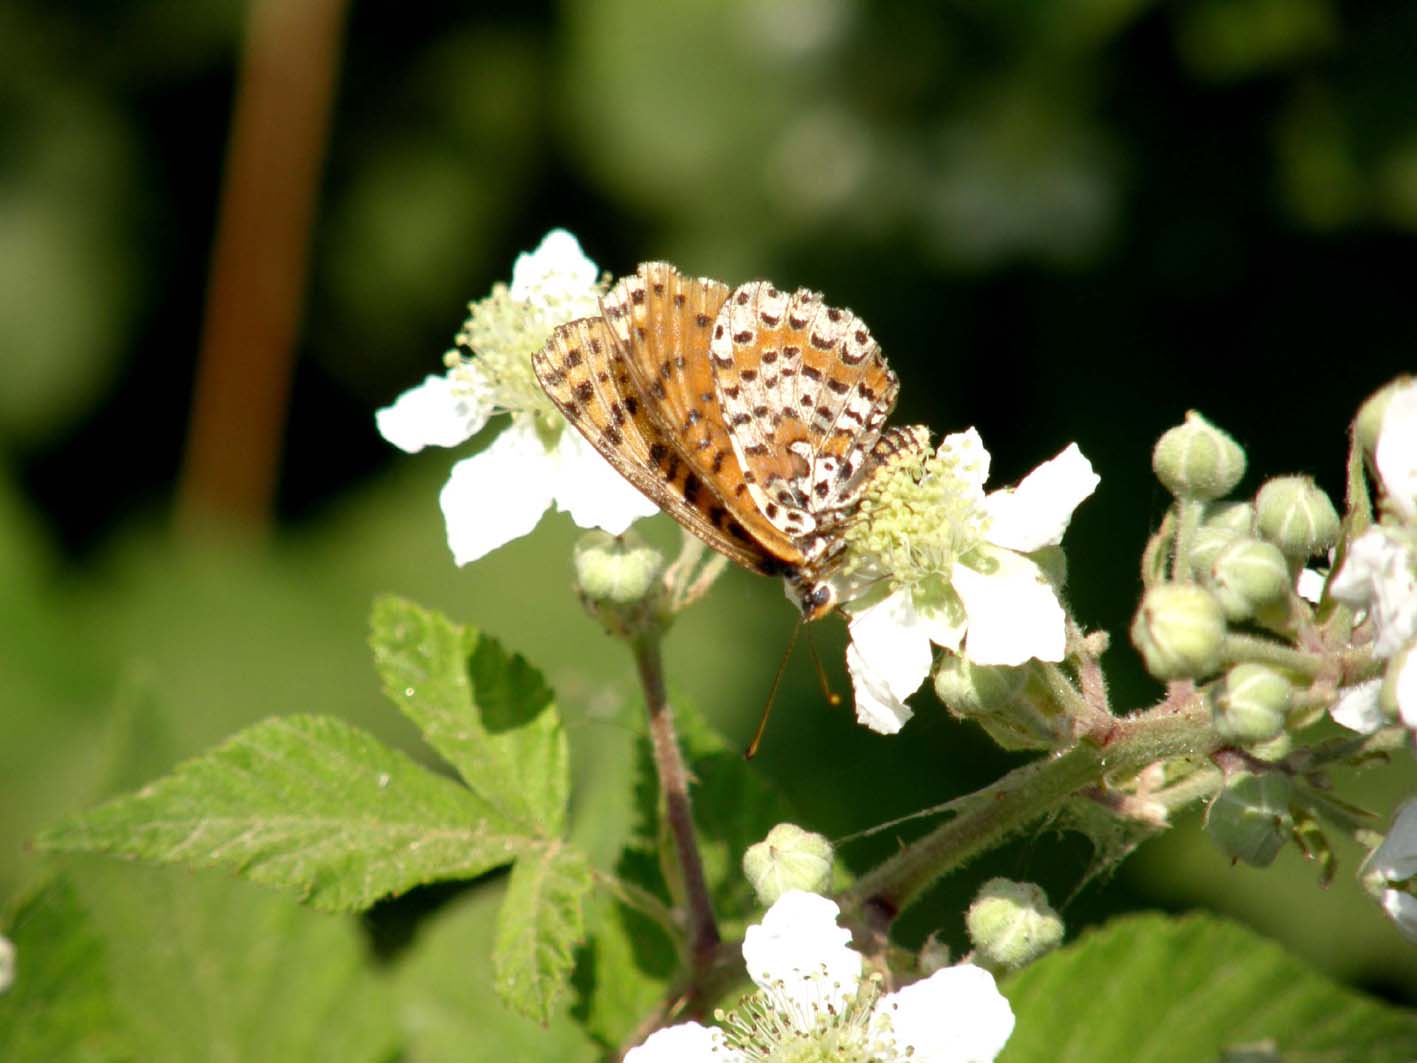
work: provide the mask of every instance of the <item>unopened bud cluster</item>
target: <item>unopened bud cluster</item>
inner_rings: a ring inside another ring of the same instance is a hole
[[[1146,590],[1132,624],[1131,637],[1152,675],[1164,681],[1221,679],[1211,692],[1216,728],[1228,741],[1248,745],[1273,739],[1284,729],[1294,694],[1290,676],[1238,655],[1230,638],[1232,625],[1253,624],[1269,635],[1293,636],[1290,609],[1302,606],[1295,594],[1296,579],[1308,558],[1332,548],[1340,532],[1340,517],[1325,493],[1306,476],[1281,477],[1264,483],[1252,501],[1224,500],[1244,476],[1245,453],[1229,435],[1192,411],[1183,423],[1163,434],[1153,453],[1153,471],[1178,500],[1165,530],[1171,552],[1168,578],[1153,580]]]

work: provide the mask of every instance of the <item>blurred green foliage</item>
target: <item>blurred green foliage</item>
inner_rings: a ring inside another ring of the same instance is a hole
[[[1417,212],[1417,7],[1391,1],[1215,0],[1172,6],[1129,0],[928,4],[894,0],[572,0],[556,5],[355,4],[350,12],[318,215],[275,537],[174,543],[166,516],[180,459],[244,10],[231,0],[191,6],[132,0],[71,7],[12,0],[0,14],[0,639],[0,896],[25,896],[44,871],[22,844],[38,828],[274,712],[332,713],[410,749],[413,733],[381,699],[363,638],[372,596],[393,590],[487,630],[546,670],[568,719],[576,765],[575,834],[609,862],[630,828],[629,797],[617,788],[641,725],[628,664],[579,611],[567,588],[571,529],[563,517],[463,572],[451,569],[435,500],[453,455],[397,456],[373,434],[371,410],[437,367],[470,299],[480,297],[547,228],[566,224],[612,273],[654,256],[735,281],[758,275],[821,289],[868,319],[903,379],[900,418],[981,429],[1004,483],[1077,438],[1104,478],[1070,532],[1070,594],[1083,622],[1123,632],[1138,588],[1134,562],[1162,500],[1149,478],[1149,445],[1189,407],[1199,407],[1248,447],[1252,476],[1303,471],[1338,493],[1346,422],[1365,393],[1417,362],[1411,283]],[[996,776],[1003,759],[923,696],[907,743],[870,736],[823,703],[809,661],[798,653],[758,763],[814,828],[836,836],[953,796]],[[1311,869],[1287,864],[1268,874],[1229,868],[1186,823],[1108,883],[1090,887],[1064,912],[1074,926],[1134,907],[1205,905],[1240,916],[1341,976],[1417,995],[1417,961],[1346,879],[1320,895]],[[792,621],[775,585],[733,571],[671,636],[670,672],[716,727],[739,742],[752,727]],[[1040,835],[976,869],[1038,879],[1066,898],[1087,856]],[[945,883],[902,929],[959,941],[957,917],[977,877]],[[1122,639],[1107,659],[1122,707],[1154,696]],[[1388,810],[1412,778],[1409,762],[1363,778],[1369,807]],[[816,634],[833,686],[844,690],[839,624]],[[846,847],[845,861],[866,863],[895,844],[890,834]],[[442,914],[427,934],[451,933],[486,902]],[[133,739],[153,719],[165,742]]]

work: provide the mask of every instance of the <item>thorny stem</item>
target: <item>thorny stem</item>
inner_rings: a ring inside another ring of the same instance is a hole
[[[682,755],[665,689],[660,630],[656,628],[635,634],[630,641],[647,704],[652,751],[666,806],[666,818],[676,851],[684,886],[692,969],[699,971],[710,963],[720,940],[697,843],[688,788],[688,773]]]
[[[1203,701],[1192,691],[1178,691],[1155,708],[1118,721],[1111,740],[1103,747],[1084,742],[1048,760],[1027,764],[967,798],[960,814],[908,846],[865,876],[838,898],[845,910],[860,910],[872,924],[886,925],[939,877],[1051,812],[1063,799],[1107,775],[1130,776],[1150,763],[1175,757],[1205,755],[1217,742]]]

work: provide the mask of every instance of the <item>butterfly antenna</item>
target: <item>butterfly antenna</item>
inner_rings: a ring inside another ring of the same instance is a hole
[[[841,696],[832,690],[814,640],[809,629],[807,636],[807,641],[824,699],[831,707],[839,707],[842,702]],[[801,625],[799,621],[799,629]]]
[[[790,638],[772,683],[754,735],[744,753],[744,760],[752,759],[756,754],[764,734],[768,718],[789,659],[802,628],[804,621],[799,617]]]

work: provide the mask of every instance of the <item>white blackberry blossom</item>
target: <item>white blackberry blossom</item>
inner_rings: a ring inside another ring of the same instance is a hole
[[[934,644],[981,665],[1017,666],[1031,659],[1061,661],[1066,648],[1065,614],[1051,580],[1030,554],[1059,544],[1075,509],[1101,482],[1075,444],[1037,468],[1014,488],[985,493],[990,457],[975,429],[946,436],[932,454],[925,428],[916,427],[916,447],[906,447],[872,479],[861,502],[859,516],[847,532],[849,558],[836,579],[843,611],[851,618],[847,664],[852,677],[858,721],[880,733],[895,733],[913,713],[904,703],[930,673]]]
[[[636,519],[657,513],[657,507],[618,474],[551,405],[535,378],[530,361],[557,325],[599,313],[602,289],[596,265],[585,256],[573,234],[559,229],[548,233],[535,252],[517,257],[510,287],[499,283],[488,298],[472,304],[454,349],[445,354],[446,374],[430,377],[375,414],[378,430],[391,443],[410,454],[429,446],[456,447],[480,431],[494,414],[508,413],[511,421],[486,449],[455,464],[439,498],[455,563],[464,565],[531,531],[552,503],[580,526],[620,534]]]
[[[718,1013],[719,1029],[688,1023],[660,1030],[625,1056],[626,1063],[909,1063],[988,1063],[998,1055],[1013,1030],[1014,1014],[987,971],[967,964],[943,969],[896,992],[883,994],[878,978],[862,978],[863,957],[849,947],[850,933],[836,924],[837,906],[825,897],[791,890],[775,903],[759,925],[749,928],[742,947],[748,973],[759,989],[731,1014]]]

